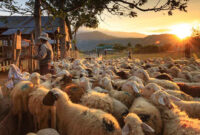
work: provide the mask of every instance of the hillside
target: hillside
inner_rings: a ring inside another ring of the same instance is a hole
[[[176,44],[178,41],[177,37],[174,35],[170,34],[152,35],[142,38],[120,38],[112,36],[110,36],[106,34],[99,32],[95,31],[93,32],[89,32],[78,34],[77,39],[78,39],[77,44],[78,48],[82,51],[90,51],[95,49],[97,45],[102,43],[107,44],[112,44],[119,43],[125,45],[126,45],[130,42],[133,45],[140,44],[144,45],[148,45],[152,44],[159,43],[159,45],[168,44]]]

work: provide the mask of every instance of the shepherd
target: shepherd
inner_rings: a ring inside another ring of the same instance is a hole
[[[53,60],[54,55],[53,52],[52,46],[49,42],[50,38],[49,40],[48,34],[43,32],[40,36],[39,38],[40,42],[38,45],[37,43],[38,47],[38,54],[32,58],[35,59],[39,61],[40,74],[43,75],[50,73],[51,73],[51,63]]]

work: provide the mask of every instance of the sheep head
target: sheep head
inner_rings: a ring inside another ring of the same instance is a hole
[[[148,83],[150,84],[147,84],[141,92],[141,93],[144,97],[148,98],[156,91],[157,91],[161,90],[160,86],[156,85],[158,84],[152,83]]]
[[[54,88],[52,89],[47,93],[43,99],[43,104],[49,106],[53,106],[56,101],[61,100],[62,100],[66,103],[70,102],[71,104],[71,99],[70,101],[69,97],[66,93],[61,90],[57,88]]]
[[[151,99],[154,104],[159,105],[160,108],[160,106],[163,107],[167,107],[168,109],[172,109],[173,107],[173,105],[170,99],[170,95],[167,93],[161,90],[159,91],[158,91],[153,94],[152,93]]]
[[[30,77],[31,82],[35,85],[40,85],[40,74],[36,72],[35,72],[31,74]]]
[[[153,129],[148,125],[140,120],[140,119],[137,115],[133,113],[129,113],[124,120],[125,121],[125,125],[122,130],[122,135],[135,135],[140,134],[142,135],[142,133],[145,134],[142,132],[147,132],[151,133],[155,132],[154,129]]]
[[[55,102],[58,98],[59,94],[54,91],[49,91],[46,96],[45,96],[43,100],[43,104],[49,106],[53,106]]]

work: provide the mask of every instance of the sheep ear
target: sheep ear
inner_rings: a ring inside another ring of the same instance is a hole
[[[159,103],[160,104],[165,106],[166,104],[163,97],[159,97],[158,101]]]
[[[130,129],[127,123],[122,129],[122,135],[128,135],[130,131]]]
[[[134,92],[139,93],[140,93],[139,89],[135,86],[137,85],[133,85],[133,88]]]
[[[141,126],[142,126],[143,131],[149,132],[150,133],[154,133],[155,131],[155,130],[145,123],[143,122]]]

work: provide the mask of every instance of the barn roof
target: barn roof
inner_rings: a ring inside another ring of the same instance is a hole
[[[16,33],[17,30],[19,30],[23,33],[21,34],[29,34],[33,31],[35,27],[35,23],[34,18],[33,16],[0,16],[0,29],[8,29],[2,33],[0,34],[3,35],[10,35]],[[42,30],[48,33],[53,33],[59,26],[59,18],[53,19],[53,17],[46,16],[42,16],[41,18],[41,22]]]

